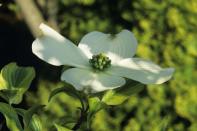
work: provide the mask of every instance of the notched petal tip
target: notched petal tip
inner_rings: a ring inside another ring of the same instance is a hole
[[[39,26],[40,30],[41,29],[47,25],[45,23],[41,23]]]
[[[52,30],[54,30],[46,24],[45,23],[41,23],[39,26],[39,28],[42,32],[43,30],[43,34],[47,29],[47,31]]]
[[[137,43],[137,41],[134,36],[134,34],[130,31],[126,29],[121,30],[120,32],[114,33],[102,33],[109,36],[107,37],[111,40],[114,40],[119,37],[121,36],[122,38],[122,35],[128,37],[134,37],[134,39]]]
[[[45,23],[41,23],[39,26],[39,28],[42,34],[41,33],[41,38],[43,36],[47,36],[52,38],[57,39],[61,41],[64,41],[65,39],[65,37],[63,36],[58,32],[46,24]]]
[[[43,31],[45,27],[46,29],[47,25],[43,23],[42,22],[39,26],[38,33],[36,36],[36,38],[40,38],[44,37],[44,32]]]
[[[172,76],[174,74],[175,70],[174,68],[164,68],[165,71],[169,73],[168,74]]]
[[[130,30],[126,29],[122,29],[124,30],[121,30],[120,34],[121,32],[128,33],[132,33],[133,34]]]
[[[168,72],[170,79],[172,77],[175,72],[175,69],[170,67],[171,68],[165,68],[166,72]]]
[[[132,39],[137,45],[137,39],[135,37],[134,33],[129,30],[125,29],[124,29],[118,34],[122,34],[121,33],[125,35],[126,36],[127,35],[131,37],[132,37]]]
[[[167,69],[171,70],[172,74],[173,72],[174,74],[175,70],[174,68],[169,68]]]
[[[161,73],[157,76],[159,77],[157,81],[154,83],[149,83],[152,84],[161,84],[166,82],[170,80],[172,77],[175,70],[174,68],[165,68],[165,70],[164,68],[162,72],[161,70]]]

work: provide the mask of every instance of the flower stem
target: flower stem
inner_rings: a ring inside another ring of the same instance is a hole
[[[80,116],[77,122],[73,128],[71,129],[75,131],[76,130],[80,128],[83,122],[87,121],[88,112],[89,108],[89,104],[87,99],[88,99],[86,96],[85,101],[86,104],[84,104],[82,99],[80,99],[82,107],[81,109],[80,107],[81,114],[80,112]]]
[[[83,122],[84,119],[85,121],[86,116],[86,112],[85,114],[82,110],[81,113],[81,115],[74,127],[73,126],[72,130],[76,130],[80,128],[80,127]]]

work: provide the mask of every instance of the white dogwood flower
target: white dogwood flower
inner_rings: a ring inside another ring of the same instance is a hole
[[[123,86],[126,83],[125,78],[131,79],[140,82],[144,84],[160,84],[165,82],[170,79],[174,71],[174,68],[167,68],[163,69],[157,65],[149,61],[139,58],[133,58],[136,51],[137,45],[137,41],[132,32],[124,30],[119,33],[115,35],[107,34],[96,31],[91,32],[85,35],[79,43],[78,47],[69,40],[61,35],[57,32],[45,24],[40,24],[40,30],[42,31],[43,35],[34,41],[32,47],[33,53],[41,59],[50,64],[57,66],[66,65],[74,67],[63,72],[61,76],[61,80],[69,83],[74,86],[78,90],[84,90],[89,89],[93,92],[98,92]]]

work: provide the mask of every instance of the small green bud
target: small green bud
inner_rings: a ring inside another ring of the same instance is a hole
[[[99,61],[97,62],[102,63],[102,59],[101,58],[97,60]]]

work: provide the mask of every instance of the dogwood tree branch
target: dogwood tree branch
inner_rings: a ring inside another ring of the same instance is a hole
[[[35,4],[34,1],[30,0],[15,0],[16,2],[19,6],[20,7],[23,14],[24,18],[32,33],[35,37],[38,37],[41,33],[38,27],[39,27],[40,23],[41,23],[45,21],[41,13]]]

